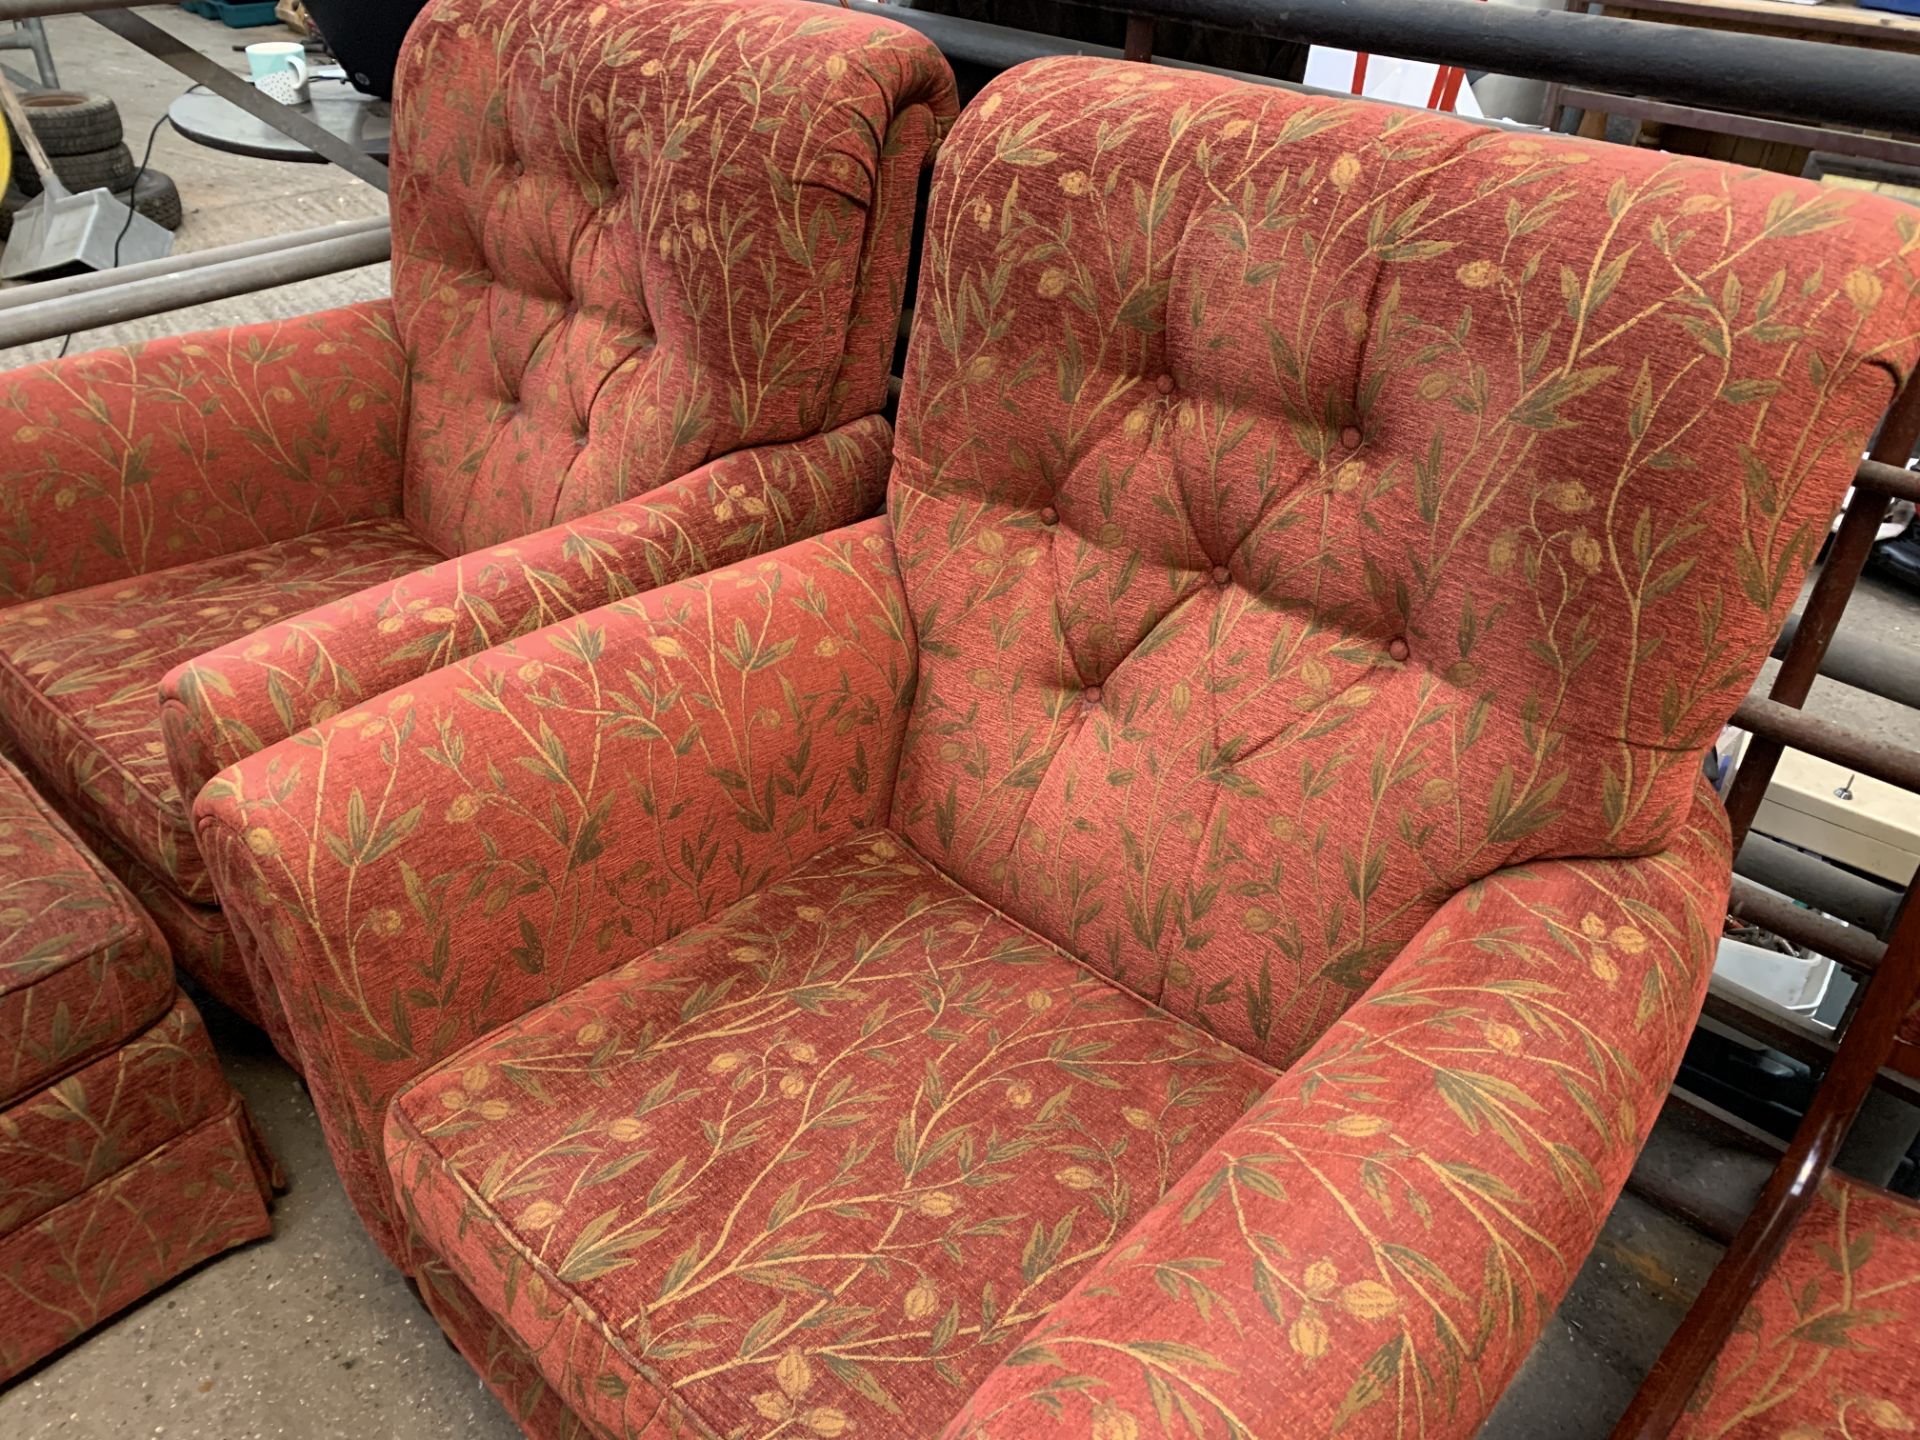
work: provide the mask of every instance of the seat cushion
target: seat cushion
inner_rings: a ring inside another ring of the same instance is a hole
[[[33,773],[79,818],[110,835],[188,898],[210,904],[217,899],[192,837],[189,805],[169,774],[159,723],[156,686],[171,667],[278,620],[442,560],[399,519],[382,519],[343,526],[291,540],[0,610],[0,718]]]
[[[794,1435],[922,1433],[956,1410],[971,1387],[1272,1081],[1273,1072],[1115,987],[959,888],[889,833],[871,832],[831,847],[792,876],[460,1052],[398,1094],[388,1114],[390,1173],[415,1232],[532,1355],[568,1404],[604,1435],[761,1432],[791,1420]],[[1200,1270],[1169,1283],[1205,1285]]]
[[[145,1029],[166,1010],[174,995],[173,971],[166,950],[149,918],[9,762],[0,761],[0,1106],[8,1105]]]
[[[1920,1373],[1912,1359],[1920,1337],[1920,1204],[1831,1174],[1736,1327],[1674,1436],[1676,1440],[1871,1440],[1912,1433],[1920,1423]]]

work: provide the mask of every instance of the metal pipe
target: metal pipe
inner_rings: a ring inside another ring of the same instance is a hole
[[[1316,43],[1689,104],[1749,111],[1912,134],[1920,114],[1920,57],[1846,46],[1811,45],[1782,37],[1741,34],[1563,11],[1482,4],[1474,0],[1158,0],[1155,16],[1218,26],[1276,39]]]
[[[326,239],[287,250],[279,250],[215,264],[178,275],[161,275],[0,311],[0,348],[32,342],[383,262],[391,256],[391,231],[383,230]]]
[[[1836,157],[1859,157],[1892,164],[1920,165],[1920,144],[1813,125],[1646,100],[1631,96],[1617,96],[1571,87],[1560,94],[1559,103],[1564,107],[1660,124],[1676,125],[1749,139],[1818,149]]]
[[[1886,946],[1865,930],[1852,928],[1776,895],[1736,875],[1732,882],[1728,906],[1729,913],[1796,944],[1829,957],[1857,974],[1871,973],[1883,960]]]
[[[1890,933],[1902,892],[1846,870],[1819,857],[1759,833],[1750,831],[1733,863],[1736,874],[1785,895],[1878,937]]]
[[[124,7],[128,0],[0,0],[0,21],[20,21],[39,17],[83,13]]]
[[[1730,723],[1776,743],[1786,745],[1911,792],[1920,793],[1920,750],[1858,734],[1845,726],[1814,717],[1803,710],[1751,694],[1735,710]]]
[[[1856,473],[1855,486],[1891,498],[1920,502],[1920,473],[1881,461],[1864,460]]]
[[[174,255],[104,271],[97,271],[0,289],[0,311],[7,310],[107,288],[127,282],[160,276],[181,274],[256,255],[285,251],[324,240],[387,230],[389,222],[384,216],[369,218]]]
[[[1828,647],[1819,667],[1819,675],[1915,709],[1920,709],[1920,658],[1905,648],[1864,640],[1846,633],[1838,633]],[[1798,613],[1789,616],[1774,644],[1772,654],[1775,659],[1784,658],[1798,630],[1801,618]]]

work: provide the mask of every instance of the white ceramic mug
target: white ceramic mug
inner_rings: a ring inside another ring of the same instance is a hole
[[[247,45],[245,51],[253,84],[260,91],[280,103],[290,105],[305,103],[309,94],[309,74],[304,46],[293,42],[261,42]]]

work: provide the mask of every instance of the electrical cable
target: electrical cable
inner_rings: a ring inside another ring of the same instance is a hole
[[[164,111],[155,121],[149,131],[142,156],[126,195],[127,216],[120,231],[115,238],[110,269],[118,269],[121,245],[132,224],[136,212],[135,203],[138,187],[148,170],[158,131],[168,118]],[[64,338],[56,358],[65,358],[74,333],[70,331]]]

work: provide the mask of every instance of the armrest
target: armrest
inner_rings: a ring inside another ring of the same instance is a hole
[[[585,614],[454,665],[251,757],[212,780],[195,803],[198,836],[252,976],[279,999],[348,1194],[391,1256],[403,1264],[402,1233],[380,1163],[383,1110],[398,1087],[475,1038],[769,883],[836,838],[886,817],[916,656],[886,521],[877,519]]]
[[[884,419],[871,415],[825,435],[735,453],[701,467],[648,494],[505,545],[472,553],[313,610],[200,656],[162,678],[160,696],[168,760],[181,794],[192,798],[221,769],[357,703],[519,635],[647,589],[745,559],[798,539],[846,525],[874,513],[884,489],[892,435]]]
[[[1170,1411],[1186,1416],[1193,1434],[1467,1437],[1475,1434],[1585,1258],[1657,1114],[1705,992],[1729,889],[1729,836],[1719,804],[1703,787],[1687,826],[1664,853],[1634,860],[1541,862],[1495,874],[1449,900],[1369,990],[985,1379],[946,1433],[950,1439],[1107,1435],[1159,1434]]]
[[[0,380],[0,471],[9,477],[0,500],[0,601],[13,603],[226,554],[335,524],[400,513],[406,368],[388,300],[293,319],[175,337],[27,366]]]

